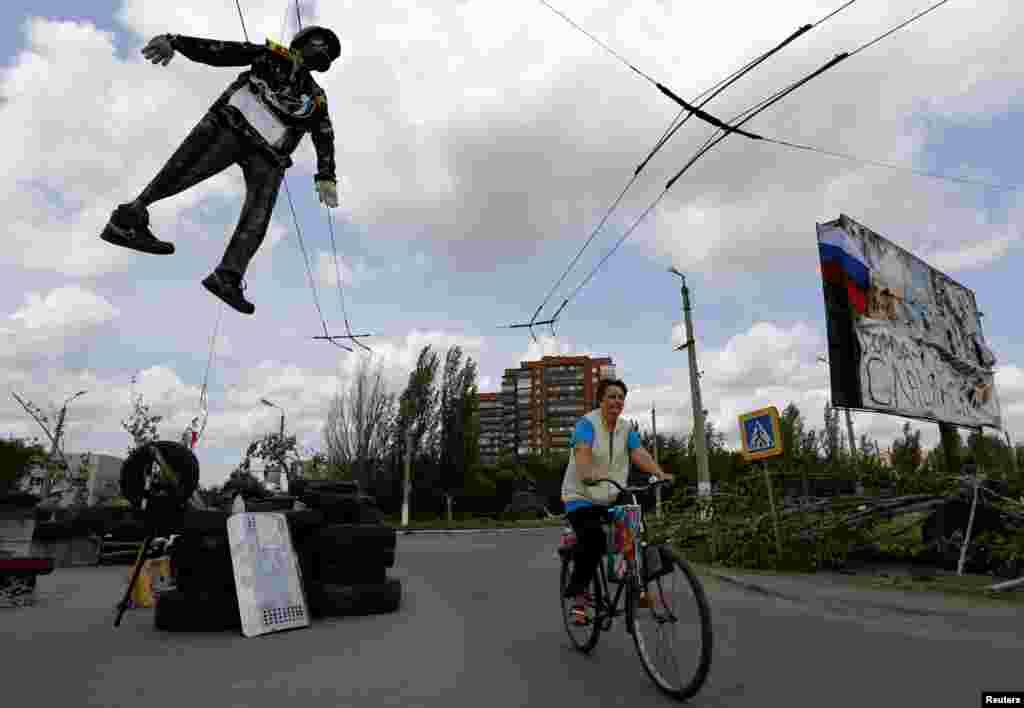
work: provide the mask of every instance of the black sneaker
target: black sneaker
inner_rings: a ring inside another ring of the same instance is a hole
[[[144,209],[138,210],[134,209],[129,205],[120,205],[114,212],[100,236],[102,240],[115,245],[150,254],[165,255],[173,254],[176,250],[172,243],[159,240],[150,230],[148,225],[149,221],[148,214]]]
[[[236,310],[244,314],[253,314],[255,310],[254,304],[245,299],[241,285],[241,278],[235,274],[220,270],[216,270],[205,278],[202,282],[206,289]]]

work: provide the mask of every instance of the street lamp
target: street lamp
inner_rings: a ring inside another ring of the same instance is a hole
[[[279,432],[281,444],[283,444],[284,438],[285,412],[283,408],[269,401],[265,398],[261,398],[260,401],[265,406],[276,408],[281,411],[280,426],[280,430]],[[288,477],[283,458],[277,461],[282,470],[282,477]]]

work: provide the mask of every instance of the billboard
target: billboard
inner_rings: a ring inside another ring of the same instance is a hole
[[[1001,427],[1000,408],[994,385],[994,356],[984,340],[974,293],[849,217],[841,214],[838,220],[817,225],[817,238],[823,282],[833,405],[971,427]]]

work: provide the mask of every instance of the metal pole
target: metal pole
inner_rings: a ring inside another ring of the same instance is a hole
[[[411,485],[411,471],[412,441],[413,437],[411,427],[406,433],[406,444],[404,466],[403,497],[402,510],[402,517],[401,524],[404,529],[408,526]]]
[[[977,502],[980,483],[980,473],[976,471],[974,477],[974,493],[967,528],[960,555],[957,572],[958,576],[962,576],[965,563],[966,555],[970,541]]]
[[[659,463],[658,442],[656,422],[656,411],[655,406],[652,402],[652,427],[654,439],[654,459],[657,465]],[[662,515],[661,494],[661,487],[659,486],[655,489],[656,497],[656,516],[660,519]]]
[[[681,290],[687,340],[683,346],[688,349],[691,392],[694,420],[694,440],[698,471],[698,492],[700,497],[711,497],[711,485],[707,453],[705,417],[701,396],[697,358],[696,355],[688,287],[684,276],[673,268],[669,270],[681,278],[682,282]]]
[[[1011,439],[1007,430],[1004,430],[1004,433],[1007,445],[1011,469],[1014,475],[1017,476],[1018,470],[1016,455],[1016,451],[1012,444]]]
[[[779,559],[782,560],[782,551],[781,538],[778,515],[774,500],[773,488],[768,467],[764,462],[760,462],[762,469],[765,478],[772,516],[775,534],[776,546]]]
[[[856,439],[855,437],[851,413],[848,407],[845,412],[849,438],[851,454],[852,458],[856,459],[857,453]]]
[[[284,443],[285,421],[285,413],[283,408],[281,408],[280,430],[279,434],[280,438],[280,443],[282,452],[279,461],[280,469],[280,476],[278,482],[278,488],[281,489],[286,482],[288,473],[285,461],[283,447]]]

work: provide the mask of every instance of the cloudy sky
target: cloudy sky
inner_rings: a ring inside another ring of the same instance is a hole
[[[631,388],[626,414],[646,422],[656,403],[660,430],[680,431],[690,420],[687,356],[672,349],[672,325],[681,319],[679,281],[666,270],[673,265],[686,273],[691,287],[705,407],[736,444],[738,413],[795,400],[818,427],[827,398],[824,315],[814,225],[846,213],[975,291],[989,342],[999,358],[997,387],[1011,436],[1024,440],[1024,344],[1019,336],[1019,273],[1024,272],[1021,194],[949,183],[732,138],[692,168],[562,313],[556,336],[534,344],[524,330],[498,327],[529,319],[678,110],[666,97],[539,2],[305,2],[301,7],[304,22],[329,25],[342,37],[343,60],[318,79],[327,92],[335,128],[341,206],[334,212],[345,306],[354,331],[375,333],[368,341],[395,391],[402,389],[420,347],[460,345],[479,363],[482,391],[498,390],[502,370],[547,352],[610,356]],[[136,196],[240,69],[207,67],[177,55],[167,68],[146,63],[139,50],[154,35],[167,32],[229,40],[243,39],[237,8],[231,0],[18,0],[0,5],[0,133],[7,248],[0,250],[0,375],[6,387],[46,407],[86,389],[70,407],[66,449],[123,454],[130,441],[118,423],[130,412],[131,378],[163,420],[162,436],[176,439],[198,407],[213,329],[224,310],[209,385],[210,419],[198,453],[206,485],[223,480],[250,439],[277,428],[279,412],[258,403],[264,397],[285,408],[287,428],[309,449],[319,448],[327,404],[361,357],[310,338],[323,332],[295,226],[283,190],[266,240],[246,277],[253,318],[223,307],[199,285],[221,256],[240,209],[245,187],[237,167],[151,208],[153,231],[178,246],[174,256],[150,256],[112,247],[97,238],[113,207]],[[852,58],[747,124],[754,131],[864,157],[1010,185],[1024,184],[1017,145],[1024,120],[1021,62],[1013,58],[1024,39],[1024,7],[1006,0],[956,0]],[[708,3],[556,1],[555,5],[638,67],[686,98],[696,96],[806,23],[815,22],[843,3],[838,0]],[[928,2],[861,0],[796,42],[707,106],[727,118],[917,13]],[[541,314],[550,316],[653,200],[712,129],[692,120],[649,165]],[[306,139],[287,177],[325,320],[333,332],[345,331],[327,218],[311,187],[316,155]],[[241,4],[250,40],[289,39],[296,26],[284,0],[244,0]],[[0,432],[35,435],[34,425],[6,392],[0,403]],[[858,413],[854,425],[886,445],[904,422],[900,418]],[[934,444],[936,425],[915,423]]]

